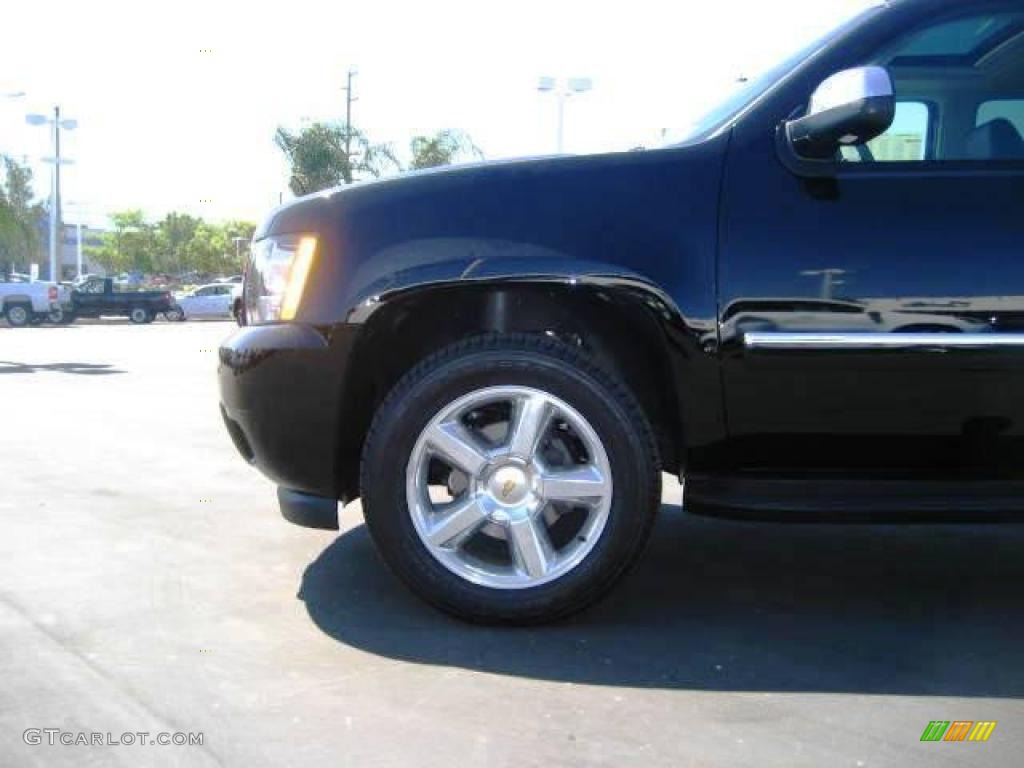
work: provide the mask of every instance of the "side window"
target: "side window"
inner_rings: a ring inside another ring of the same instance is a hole
[[[1002,99],[984,102],[979,106],[976,121],[976,126],[980,126],[997,119],[1003,119],[1009,121],[1022,136],[1024,136],[1024,98],[1017,99]]]
[[[871,141],[864,147],[844,146],[841,150],[843,160],[850,162],[866,161],[891,162],[921,161],[926,159],[929,148],[929,136],[932,128],[931,121],[931,112],[928,105],[922,102],[905,101],[896,103],[895,117],[891,128],[884,134]]]
[[[921,161],[926,159],[928,150],[928,139],[931,126],[931,117],[928,105],[922,102],[898,102],[896,108],[895,117],[891,128],[884,134],[868,144],[868,148],[874,160],[882,162],[907,161]]]
[[[212,295],[214,289],[210,287],[205,287],[200,289],[196,293],[196,297],[208,297]]]
[[[1024,159],[1024,11],[1015,10],[992,10],[945,18],[920,28],[878,53],[869,63],[885,66],[893,79],[897,104],[895,119],[889,131],[864,146],[842,148],[843,162],[898,162],[977,160],[998,162]]]

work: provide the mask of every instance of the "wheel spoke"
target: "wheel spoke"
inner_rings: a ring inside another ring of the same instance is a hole
[[[447,461],[472,476],[477,476],[487,462],[487,458],[468,431],[459,422],[446,422],[434,426],[429,430],[427,438],[430,445],[439,457]]]
[[[542,485],[541,493],[547,501],[590,501],[605,498],[610,491],[610,482],[595,466],[586,465],[563,471],[550,471],[543,474],[541,479]]]
[[[541,517],[532,517],[511,521],[508,526],[509,542],[517,567],[532,578],[541,578],[547,573],[555,556],[548,534]]]
[[[487,386],[459,396],[438,409],[422,429],[405,466],[406,500],[418,540],[440,564],[466,582],[501,590],[531,588],[557,580],[584,561],[603,534],[610,517],[614,477],[601,436],[573,406],[545,390],[523,385]]]
[[[442,507],[439,511],[439,518],[430,527],[426,534],[429,541],[436,546],[454,547],[472,535],[485,521],[487,514],[476,498],[468,498]]]
[[[542,437],[550,423],[552,409],[548,401],[536,394],[521,398],[518,402],[512,422],[509,426],[508,450],[512,454],[528,460],[532,458]]]

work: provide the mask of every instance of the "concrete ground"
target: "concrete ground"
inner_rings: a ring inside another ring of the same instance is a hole
[[[214,374],[217,342],[233,329],[225,322],[135,325],[117,323],[0,331],[0,764],[6,766],[178,765],[527,766],[888,766],[1019,765],[1024,741],[1024,528],[1017,526],[827,526],[729,522],[689,517],[679,509],[679,486],[669,485],[653,541],[639,568],[601,606],[567,623],[528,631],[466,627],[418,603],[386,572],[373,551],[356,503],[343,510],[341,534],[298,529],[279,519],[272,486],[237,456],[219,421]],[[56,728],[72,733],[203,732],[203,747],[165,745],[71,746],[27,745],[22,736],[27,728]],[[993,720],[999,723],[988,743],[920,743],[930,720]]]

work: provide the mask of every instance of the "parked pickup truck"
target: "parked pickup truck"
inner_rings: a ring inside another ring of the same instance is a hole
[[[246,322],[220,348],[220,390],[227,428],[243,456],[274,480],[287,519],[336,528],[338,501],[361,497],[366,523],[385,560],[414,591],[436,606],[474,621],[527,623],[566,616],[604,595],[638,557],[660,506],[662,470],[684,479],[687,511],[773,516],[924,515],[1000,518],[1024,511],[1024,6],[1019,0],[897,0],[872,8],[739,90],[669,147],[624,153],[497,163],[415,174],[310,196],[273,211],[257,232],[244,286]]]
[[[116,291],[112,278],[91,277],[77,285],[72,292],[69,313],[72,320],[79,317],[126,316],[135,324],[151,323],[156,315],[170,311],[175,304],[172,295],[166,291]]]
[[[70,298],[67,289],[49,282],[19,282],[0,282],[0,312],[12,327],[21,327],[40,323],[47,319],[57,322],[63,322],[63,309],[69,305]]]

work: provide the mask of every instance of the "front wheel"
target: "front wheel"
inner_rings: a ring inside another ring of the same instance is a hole
[[[574,348],[541,336],[483,336],[448,347],[419,365],[396,386],[377,413],[364,449],[361,484],[367,525],[385,560],[410,588],[432,604],[462,618],[478,622],[526,624],[554,620],[583,609],[603,596],[635,561],[647,539],[660,498],[660,475],[656,448],[644,413],[624,384]]]
[[[175,306],[163,313],[165,318],[168,322],[183,322],[185,319],[185,312],[179,307]]]
[[[144,324],[152,322],[154,314],[144,307],[135,307],[130,310],[129,317],[132,323],[139,324]]]

